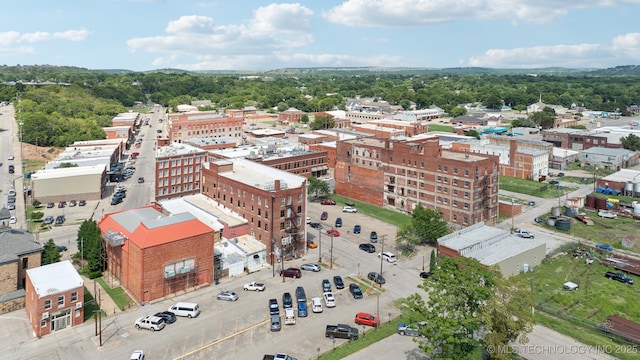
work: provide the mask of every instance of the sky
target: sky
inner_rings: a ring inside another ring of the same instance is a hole
[[[122,69],[142,71],[170,68],[189,70],[270,70],[286,68],[334,67],[403,67],[436,68],[465,67],[516,68],[561,67],[574,68],[607,68],[622,65],[640,65],[640,0],[310,0],[295,2],[243,0],[24,0],[5,2],[2,7],[0,21],[0,65],[45,65],[73,66],[91,69]]]

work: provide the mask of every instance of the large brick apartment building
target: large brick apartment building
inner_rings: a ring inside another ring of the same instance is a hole
[[[201,172],[202,166],[207,160],[207,152],[196,147],[187,144],[173,143],[169,145],[160,147],[156,150],[156,156],[155,199],[167,199],[196,194],[200,193]]]
[[[305,177],[293,174],[245,159],[236,158],[211,161],[203,170],[202,194],[214,200],[248,220],[249,234],[267,246],[269,254],[268,262],[274,265],[275,256],[280,256],[286,259],[302,256],[306,250],[305,222],[306,212],[307,182]]]
[[[340,141],[337,146],[335,177],[336,181],[336,193],[345,196],[378,206],[383,206],[409,213],[418,205],[439,210],[446,221],[461,226],[467,226],[480,222],[495,223],[498,215],[498,181],[499,161],[497,156],[474,154],[443,150],[440,145],[438,138],[422,138],[397,140],[370,138]]]
[[[222,137],[226,138],[230,137],[235,138],[240,142],[242,138],[243,128],[243,117],[233,116],[226,116],[213,111],[199,112],[175,113],[168,115],[170,138],[172,142],[177,142],[181,143],[193,138],[211,138]]]

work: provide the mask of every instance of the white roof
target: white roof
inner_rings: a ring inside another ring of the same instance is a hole
[[[173,142],[171,145],[159,147],[156,151],[156,158],[179,156],[191,154],[205,154],[206,151],[197,147],[183,143]]]
[[[201,194],[196,194],[180,198],[164,200],[157,202],[162,208],[170,213],[175,214],[186,212],[190,213],[202,222],[216,231],[221,231],[224,227],[221,221],[233,227],[239,224],[246,224],[247,220],[234,213],[221,207],[214,201]]]
[[[31,179],[33,180],[52,179],[86,175],[92,175],[101,174],[106,171],[106,167],[103,163],[102,165],[86,166],[65,168],[61,168],[41,170],[36,171],[35,173],[31,175]]]
[[[83,286],[83,281],[78,273],[69,260],[58,262],[27,270],[27,274],[39,298],[68,291]]]
[[[287,188],[291,189],[301,187],[307,178],[301,176],[248,160],[239,158],[219,161],[226,163],[230,162],[234,165],[232,171],[222,172],[219,175],[248,185],[268,191],[273,190],[274,180],[280,180],[281,188]]]
[[[640,183],[640,171],[628,169],[621,169],[619,171],[604,177],[600,180],[608,181],[625,182],[629,182]]]

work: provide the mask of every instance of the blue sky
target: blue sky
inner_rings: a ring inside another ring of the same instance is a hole
[[[640,0],[310,0],[298,2],[282,2],[247,0],[220,0],[206,1],[178,0],[25,0],[3,3],[0,25],[0,65],[61,65],[100,69],[125,69],[140,71],[168,68],[191,70],[266,70],[290,67],[348,67],[361,66],[446,68],[475,66],[497,68],[524,68],[557,66],[576,68],[600,68],[640,64]]]

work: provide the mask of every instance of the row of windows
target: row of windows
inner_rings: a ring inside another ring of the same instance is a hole
[[[57,307],[59,308],[64,306],[65,302],[65,297],[64,295],[60,295],[57,299]],[[51,309],[52,305],[52,301],[51,299],[47,299],[44,303],[44,310],[48,310]],[[70,301],[71,303],[75,303],[78,299],[78,293],[76,292],[72,292],[70,297]]]
[[[215,134],[219,132],[217,131],[211,131],[205,130],[207,131],[191,131],[187,132],[187,136],[200,135],[206,135]],[[231,128],[228,132],[226,132],[221,129],[220,132],[222,134],[233,134],[237,137],[241,133],[233,133]],[[181,136],[183,132],[178,132],[179,136]]]
[[[198,165],[194,167],[192,166],[187,166],[183,167],[171,168],[171,171],[167,170],[158,170],[157,173],[158,177],[169,177],[169,173],[172,176],[181,175],[183,171],[186,174],[194,173],[199,173],[200,171],[200,166]]]
[[[176,194],[186,192],[190,192],[199,189],[199,183],[188,183],[188,184],[172,186],[170,187],[158,187],[157,194],[159,196],[165,195]]]
[[[291,205],[293,200],[291,196],[281,197],[280,200],[281,206]],[[258,205],[262,205],[263,200],[265,205],[268,208],[268,198],[262,198],[262,196],[257,196]],[[245,190],[238,188],[237,191],[237,196],[242,198],[246,198],[247,194]],[[230,195],[234,195],[234,190],[233,186],[229,186],[229,191]],[[228,190],[226,184],[222,184],[222,189],[225,193]],[[302,202],[302,196],[300,193],[297,197],[297,202]],[[252,192],[250,196],[252,202],[254,199],[254,195]],[[214,188],[217,186],[214,184]]]
[[[180,176],[168,178],[160,179],[159,178],[157,183],[158,187],[165,186],[174,185],[178,185],[182,183],[186,183],[185,184],[194,182],[194,179],[197,183],[199,181],[199,177],[197,176],[190,175],[186,175],[181,177]]]
[[[176,167],[186,165],[201,164],[204,160],[204,155],[200,156],[190,157],[159,161],[157,161],[157,169],[162,169],[172,167]],[[195,168],[199,169],[199,165]]]
[[[438,171],[442,171],[446,173],[448,172],[448,166],[446,166],[438,165],[437,168]],[[470,173],[469,169],[464,169],[464,176],[466,176],[468,177]],[[459,173],[458,168],[453,168],[453,174],[457,175]],[[476,177],[478,172],[476,168],[475,175],[476,175]]]

